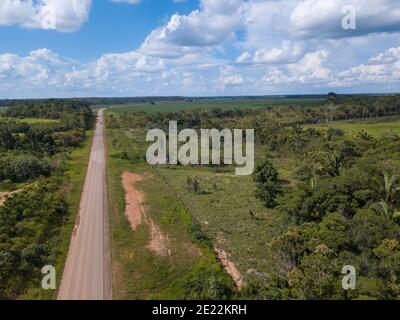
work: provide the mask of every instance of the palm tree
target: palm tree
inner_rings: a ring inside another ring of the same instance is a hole
[[[303,134],[304,128],[299,125],[300,124],[295,124],[297,125],[293,126],[293,130],[296,137],[297,137],[301,136],[302,132]]]
[[[368,141],[372,139],[372,136],[368,134],[368,133],[363,130],[359,132],[357,136],[360,140]]]
[[[397,220],[399,217],[400,219],[400,211],[397,211],[389,206],[386,202],[382,201],[378,203],[373,204],[371,208],[377,213],[383,216],[389,220]]]
[[[399,176],[395,175],[390,175],[389,173],[385,172],[384,171],[383,176],[382,176],[378,179],[374,180],[376,181],[377,189],[378,193],[383,201],[384,201],[390,206],[394,206],[398,199],[398,198],[400,191],[400,181]]]
[[[318,130],[314,128],[308,128],[306,131],[308,136],[311,137],[317,137],[321,136],[321,132]]]
[[[333,151],[331,152],[323,153],[323,154],[319,161],[322,166],[322,171],[328,175],[332,177],[336,177],[340,175],[341,174],[341,170],[344,164],[343,158],[343,154],[337,151]]]
[[[380,196],[382,201],[372,206],[372,209],[376,212],[384,216],[390,220],[397,220],[400,216],[400,211],[396,211],[396,205],[400,191],[400,181],[399,176],[394,175],[384,172],[380,178],[375,180],[376,181],[377,191]]]

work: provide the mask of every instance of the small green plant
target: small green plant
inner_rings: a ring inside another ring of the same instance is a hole
[[[189,189],[190,190],[194,191],[196,194],[200,194],[203,193],[203,192],[200,186],[200,182],[198,177],[191,179],[193,178],[189,177],[187,179],[187,185]]]

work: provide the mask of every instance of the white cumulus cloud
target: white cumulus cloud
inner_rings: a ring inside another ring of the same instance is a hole
[[[7,25],[5,26],[15,25],[26,28],[39,29],[54,29],[63,32],[70,32],[77,31],[87,20],[90,12],[92,0],[0,0],[0,25]]]
[[[306,38],[339,38],[365,35],[373,33],[392,32],[400,32],[400,9],[398,0],[376,0],[372,1],[362,0],[337,0],[333,1],[319,0],[305,0],[300,2],[290,15],[290,26],[291,32],[295,35]],[[350,6],[354,10],[356,21],[356,30],[347,30],[342,27],[342,21],[346,14],[345,8]]]

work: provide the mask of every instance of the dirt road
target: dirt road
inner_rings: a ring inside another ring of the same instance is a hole
[[[81,199],[79,214],[72,237],[69,251],[58,296],[58,300],[106,300],[111,299],[111,275],[107,209],[107,205],[106,201],[107,197],[105,179],[106,160],[105,155],[103,110],[99,110],[96,127],[87,173],[84,188]]]

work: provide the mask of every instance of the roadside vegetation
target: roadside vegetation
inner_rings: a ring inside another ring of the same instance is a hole
[[[400,113],[400,99],[399,95],[377,96],[338,96],[332,93],[318,105],[303,105],[271,106],[267,108],[222,108],[174,112],[128,112],[109,110],[107,121],[111,139],[110,157],[131,165],[137,173],[149,170],[146,166],[136,167],[138,163],[143,163],[146,146],[144,138],[148,128],[159,128],[167,130],[169,121],[178,121],[179,128],[255,128],[257,165],[253,177],[238,177],[234,175],[234,168],[229,166],[164,166],[152,167],[152,174],[159,189],[157,198],[162,198],[165,193],[188,213],[212,248],[222,249],[241,274],[245,284],[241,291],[235,293],[235,297],[250,299],[398,299],[400,295],[400,147],[398,120]],[[353,265],[357,271],[357,290],[344,291],[341,286],[342,268],[347,265]],[[145,192],[160,209],[168,211],[168,204],[154,198],[155,193],[143,186]],[[125,245],[135,252],[138,244],[127,238]]]
[[[163,177],[144,163],[144,152],[143,145],[138,139],[137,132],[120,130],[107,129],[108,159],[108,169],[109,209],[113,266],[113,294],[115,299],[231,299],[234,294],[234,285],[217,260],[210,241],[201,229],[197,222],[171,192],[168,185],[163,181]],[[125,191],[122,185],[122,176],[124,172],[132,172],[142,176],[143,180],[135,184],[136,188],[145,195],[144,203],[146,219],[152,223],[142,223],[133,231],[126,215]],[[152,239],[152,224],[156,226],[162,234],[161,245],[165,248],[164,252],[155,252],[150,248]]]
[[[95,118],[88,105],[70,100],[50,100],[10,105],[0,118],[0,190],[4,196],[0,208],[0,299],[16,299],[20,298],[43,299],[55,298],[55,292],[41,290],[42,268],[47,265],[55,265],[58,275],[62,274],[63,256],[65,257],[72,228],[68,227],[74,222],[80,196],[80,184],[82,184],[86,168],[88,151],[90,144],[87,140],[87,130],[91,129]]]

